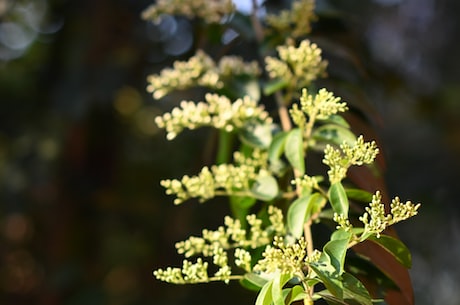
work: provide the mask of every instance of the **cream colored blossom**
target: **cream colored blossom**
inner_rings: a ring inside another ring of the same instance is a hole
[[[303,40],[298,47],[291,45],[283,45],[277,47],[279,58],[275,58],[269,56],[265,58],[266,68],[270,78],[285,80],[291,90],[298,90],[301,88],[307,87],[313,81],[320,77],[325,76],[325,73],[327,62],[322,59],[321,54],[321,50],[316,44],[312,43],[308,40]]]
[[[315,0],[298,0],[293,2],[290,10],[283,10],[278,14],[271,14],[267,15],[266,20],[268,25],[279,33],[283,34],[287,34],[294,38],[300,37],[310,33],[311,31],[311,23],[317,19],[316,15],[314,14]]]
[[[218,23],[222,21],[222,17],[230,14],[235,11],[235,6],[231,0],[157,0],[156,3],[150,6],[142,12],[142,18],[147,20],[158,21],[162,14],[178,15],[182,15],[189,18],[198,18],[202,19],[208,23]]]
[[[252,99],[248,96],[238,99],[234,102],[224,96],[220,96],[215,94],[206,94],[205,98],[205,102],[182,101],[179,107],[174,108],[170,113],[166,113],[161,116],[156,117],[155,121],[160,128],[165,128],[167,132],[167,138],[170,140],[174,139],[177,135],[185,129],[194,129],[206,126],[210,126],[230,132],[243,127],[246,123],[254,120],[266,124],[270,124],[272,120],[262,106],[258,105],[256,101]]]

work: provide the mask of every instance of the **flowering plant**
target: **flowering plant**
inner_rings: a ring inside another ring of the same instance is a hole
[[[153,271],[158,280],[179,284],[239,280],[244,287],[257,291],[256,305],[303,303],[307,305],[324,298],[329,304],[359,304],[370,305],[382,298],[393,304],[413,304],[412,298],[394,288],[400,283],[391,270],[379,263],[379,253],[398,264],[402,269],[411,267],[410,252],[388,227],[416,215],[420,205],[402,201],[396,196],[388,206],[382,202],[381,190],[365,190],[354,185],[349,173],[350,168],[363,167],[373,174],[379,170],[373,165],[379,151],[375,141],[366,141],[363,135],[355,136],[344,116],[348,108],[347,103],[326,89],[315,90],[314,81],[326,75],[327,62],[322,58],[322,50],[307,38],[315,19],[313,0],[295,0],[290,10],[282,11],[277,15],[261,15],[254,0],[251,20],[256,42],[265,49],[272,47],[274,52],[269,55],[260,54],[262,66],[256,61],[246,62],[237,56],[223,56],[217,62],[201,49],[186,61],[176,61],[173,66],[149,77],[147,90],[158,100],[173,91],[199,86],[209,89],[202,102],[182,101],[179,106],[156,118],[157,126],[165,129],[169,140],[176,138],[184,130],[210,126],[221,131],[222,141],[228,141],[228,134],[234,135],[239,141],[231,159],[218,160],[218,164],[202,168],[198,175],[160,181],[167,194],[175,196],[174,203],[180,204],[194,197],[202,203],[217,196],[227,196],[237,213],[224,219],[224,225],[214,230],[204,229],[201,235],[176,243],[177,252],[185,256],[181,267],[170,267]],[[177,0],[159,1],[144,12],[143,17],[155,21],[164,14],[177,14],[202,20],[205,25],[217,24],[228,29],[236,7],[229,0],[206,1]],[[233,91],[229,83],[234,78],[246,83],[257,84],[256,95],[245,90]],[[311,228],[322,225],[330,231],[329,238],[319,246]],[[326,168],[322,173],[310,173],[311,163],[319,153]],[[272,97],[276,102],[276,116],[267,111],[263,103]],[[356,261],[373,262],[381,272],[373,274]],[[275,45],[273,37],[281,37],[285,43]],[[399,298],[390,298],[391,287],[399,294]],[[382,278],[393,284],[384,286]],[[377,255],[371,253],[370,248],[377,249]]]

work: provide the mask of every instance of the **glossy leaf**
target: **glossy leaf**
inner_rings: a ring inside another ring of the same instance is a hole
[[[259,199],[263,201],[269,201],[274,199],[278,194],[278,184],[275,178],[271,176],[260,176],[255,182],[251,188],[251,192],[255,198]]]
[[[330,116],[326,119],[321,121],[337,125],[342,126],[340,127],[350,128],[350,125],[341,115],[335,114]]]
[[[260,291],[263,286],[268,282],[268,280],[254,273],[246,273],[243,278],[243,279],[240,280],[240,284],[244,287],[250,290],[255,291]]]
[[[310,264],[310,266],[330,293],[336,297],[341,300],[343,299],[343,285],[336,273],[335,268],[331,264],[326,261],[321,261],[314,263]]]
[[[313,193],[313,194],[300,197],[292,203],[288,210],[287,215],[287,224],[289,231],[295,238],[299,238],[302,236],[303,232],[304,223],[308,221],[314,213],[319,212],[324,205],[327,200],[319,193]]]
[[[339,275],[343,273],[344,269],[345,257],[347,252],[348,246],[351,237],[351,233],[348,238],[332,240],[326,243],[326,244],[323,248],[323,252],[329,257],[331,265],[335,268]]]
[[[394,256],[395,259],[402,264],[405,268],[411,268],[412,263],[411,259],[411,255],[409,249],[400,240],[390,236],[386,235],[380,235],[380,239],[373,235],[373,236],[369,237],[368,239],[384,248],[387,251]]]
[[[274,161],[278,160],[280,158],[284,151],[286,139],[288,134],[287,132],[280,132],[273,136],[272,141],[268,149],[268,154],[269,160],[273,162]]]
[[[253,123],[247,123],[241,130],[239,134],[241,141],[246,144],[252,147],[257,148],[268,148],[272,140],[271,126],[269,125],[252,122]]]
[[[295,170],[299,171],[299,175],[304,175],[305,171],[304,151],[303,146],[303,140],[302,133],[300,129],[297,128],[290,131],[287,136],[285,146],[285,155],[288,160]]]
[[[345,142],[351,145],[356,142],[356,137],[354,133],[349,129],[345,127],[333,124],[327,124],[317,128],[313,133],[312,136],[317,141],[326,143],[330,144],[339,145]]]
[[[334,211],[335,212],[340,215],[340,214],[344,216],[344,217],[348,217],[349,204],[347,195],[346,194],[345,190],[341,182],[337,182],[333,184],[332,184],[329,190],[329,197],[331,205]]]
[[[284,290],[286,291],[285,294],[286,294],[285,299],[285,304],[288,305],[293,303],[294,302],[302,300],[307,296],[307,294],[302,286],[298,285],[297,285],[290,288]]]
[[[352,200],[359,201],[357,202],[369,203],[373,200],[372,199],[373,194],[367,191],[360,189],[350,188],[346,188],[345,191],[348,198]]]
[[[272,290],[272,294],[273,304],[276,305],[284,305],[283,287],[292,277],[291,275],[287,274],[279,274],[274,277],[273,281]]]
[[[263,286],[260,292],[257,297],[255,305],[271,305],[272,303],[272,290],[273,280],[270,280]]]
[[[351,299],[356,301],[360,304],[365,305],[372,305],[372,299],[369,293],[363,284],[355,277],[348,273],[343,273],[342,277],[344,289],[344,299]]]

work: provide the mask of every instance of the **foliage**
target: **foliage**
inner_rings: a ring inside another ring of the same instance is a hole
[[[239,280],[244,287],[258,291],[256,304],[289,304],[299,301],[309,305],[322,298],[330,304],[370,304],[385,296],[366,290],[365,270],[346,264],[353,247],[366,241],[376,243],[404,267],[410,267],[410,253],[400,240],[387,234],[387,227],[416,215],[420,204],[404,203],[396,197],[387,210],[379,190],[374,190],[374,194],[354,186],[348,176],[350,167],[363,166],[371,167],[379,152],[375,141],[366,141],[363,135],[355,136],[343,115],[348,109],[347,104],[326,89],[315,90],[314,81],[326,75],[327,62],[322,58],[321,49],[307,38],[312,22],[317,18],[314,13],[314,0],[293,1],[291,11],[281,11],[279,16],[260,14],[254,1],[252,16],[246,16],[252,23],[253,36],[260,49],[258,55],[265,65],[260,67],[257,61],[246,62],[242,57],[224,56],[217,62],[200,49],[186,61],[176,61],[173,66],[149,77],[148,91],[158,100],[173,91],[198,86],[210,91],[201,102],[182,101],[179,106],[156,118],[157,126],[166,129],[168,140],[176,138],[183,130],[210,127],[220,130],[221,142],[230,141],[232,135],[240,141],[219,146],[221,150],[235,149],[232,160],[217,160],[218,164],[204,167],[197,175],[161,181],[167,193],[176,197],[175,205],[196,197],[202,203],[218,196],[228,196],[236,215],[224,217],[224,225],[213,231],[204,229],[201,236],[194,236],[176,244],[177,252],[185,256],[181,269],[170,267],[154,271],[155,277],[163,281],[178,284]],[[176,14],[200,20],[205,27],[217,26],[238,32],[231,19],[245,17],[235,12],[229,1],[213,1],[205,5],[198,1],[181,0],[168,3],[160,1],[145,11],[143,17],[156,21],[163,14]],[[322,162],[328,169],[321,174],[311,175],[313,156],[322,153]],[[312,228],[321,225],[331,232],[324,244],[312,233]],[[267,109],[271,98],[276,101],[277,116]],[[368,206],[363,209],[355,206],[362,198],[370,199]],[[246,89],[255,83],[263,96]]]

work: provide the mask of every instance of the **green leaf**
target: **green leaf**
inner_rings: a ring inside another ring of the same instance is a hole
[[[364,190],[360,189],[351,188],[347,188],[345,191],[348,198],[352,200],[354,200],[360,202],[368,203],[372,201],[372,198],[373,194]]]
[[[245,196],[230,196],[229,198],[230,206],[232,213],[233,217],[234,217],[240,220],[242,224],[246,223],[245,219],[249,212],[251,207],[257,202],[257,199],[253,197]]]
[[[365,305],[372,305],[372,299],[369,293],[363,284],[355,277],[348,273],[344,273],[342,276],[344,289],[344,299],[351,299],[356,301],[360,304]]]
[[[307,195],[300,197],[293,202],[290,206],[287,213],[287,224],[289,232],[296,238],[300,238],[302,236],[303,232],[304,223],[309,220],[312,214],[319,212],[324,205],[327,200],[319,193],[314,193],[311,195],[307,194]]]
[[[329,241],[323,248],[323,252],[329,257],[331,264],[340,276],[344,271],[344,267],[345,259],[348,247],[348,244],[351,237],[351,233],[348,238],[344,239],[338,239]]]
[[[356,137],[354,133],[347,128],[339,125],[331,124],[327,124],[319,127],[313,132],[312,137],[319,142],[330,144],[339,145],[343,143],[343,142],[347,142],[348,144],[353,145],[356,141]]]
[[[271,162],[278,160],[280,158],[284,151],[286,139],[288,134],[287,132],[278,132],[277,134],[273,136],[272,141],[268,149],[268,157]]]
[[[240,280],[240,284],[247,289],[254,291],[260,291],[263,286],[268,282],[268,280],[254,273],[246,273],[243,278],[243,279]]]
[[[271,125],[261,124],[254,122],[246,123],[244,127],[240,130],[239,135],[242,142],[255,148],[268,148],[272,140],[272,132],[271,134],[272,129]]]
[[[302,300],[307,296],[307,294],[302,286],[298,285],[296,285],[291,288],[285,289],[287,292],[286,296],[285,297],[285,304],[288,305],[293,303],[294,302]]]
[[[257,297],[255,305],[271,305],[272,303],[272,290],[273,280],[270,280],[263,286],[260,292]]]
[[[288,86],[288,82],[287,80],[283,78],[284,79],[276,79],[268,82],[264,85],[263,92],[264,95],[268,96]]]
[[[350,128],[350,125],[341,115],[335,114],[330,116],[326,119],[321,121],[325,122],[329,122],[329,123],[341,126],[346,128]]]
[[[273,176],[259,176],[252,186],[251,191],[254,197],[260,200],[265,201],[270,201],[274,199],[278,194],[278,184],[276,180]]]
[[[334,211],[335,212],[340,215],[340,214],[344,216],[344,217],[348,217],[349,204],[347,195],[346,194],[345,190],[341,182],[337,182],[332,184],[329,190],[329,199],[332,207]]]
[[[272,297],[274,305],[285,305],[284,300],[282,288],[292,277],[290,274],[279,274],[274,277],[273,281],[272,290]]]
[[[402,264],[405,268],[411,268],[412,262],[411,258],[411,254],[408,248],[400,240],[390,236],[386,235],[380,235],[380,239],[373,235],[368,238],[368,239],[384,248],[387,251],[394,256],[396,260]]]
[[[287,213],[287,226],[290,233],[297,239],[301,237],[303,233],[303,229],[305,221],[308,206],[308,202],[310,201],[311,196],[303,196],[295,200],[290,206]]]
[[[303,146],[303,139],[301,130],[299,128],[295,128],[289,132],[286,140],[285,147],[285,155],[288,160],[293,167],[295,169],[299,171],[300,175],[304,175],[305,171],[304,151]]]
[[[320,260],[320,261],[313,263],[309,265],[313,270],[324,285],[330,293],[341,300],[343,300],[343,285],[338,276],[336,272],[334,267],[329,262]]]

